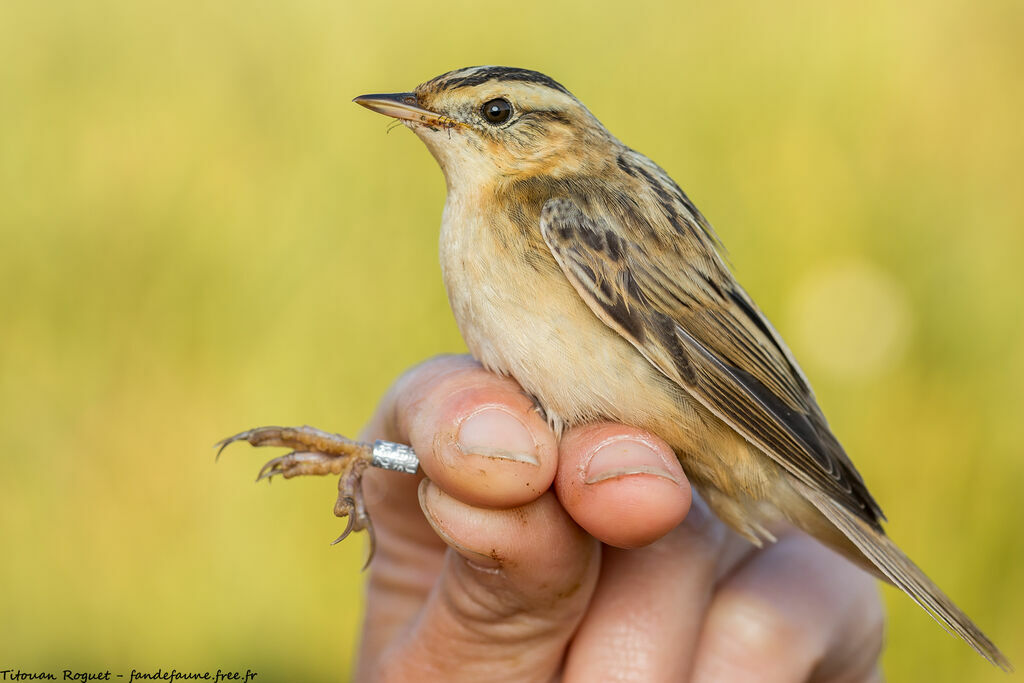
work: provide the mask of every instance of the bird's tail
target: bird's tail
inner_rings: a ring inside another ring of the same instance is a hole
[[[804,494],[825,517],[843,532],[869,561],[891,582],[906,593],[919,605],[927,611],[948,631],[960,637],[982,656],[1005,671],[1012,671],[1013,667],[993,642],[883,533],[872,528],[862,520],[826,495],[801,484]]]

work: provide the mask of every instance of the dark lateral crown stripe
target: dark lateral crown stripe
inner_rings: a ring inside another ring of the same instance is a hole
[[[522,82],[539,84],[557,90],[571,96],[571,94],[567,89],[555,80],[541,73],[527,69],[504,67],[488,67],[478,69],[465,76],[445,78],[443,82],[443,87],[452,89],[479,85],[492,80],[503,82]]]

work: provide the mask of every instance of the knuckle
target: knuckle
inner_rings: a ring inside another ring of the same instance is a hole
[[[461,559],[458,571],[453,572],[454,581],[442,585],[441,597],[454,620],[470,639],[490,643],[519,643],[549,639],[553,634],[571,630],[585,612],[589,603],[585,596],[586,592],[578,593],[574,589],[591,573],[582,568],[583,573],[565,577],[542,586],[531,583],[523,583],[502,571],[482,570]]]
[[[454,586],[443,594],[447,605],[459,622],[466,625],[469,630],[474,631],[493,628],[497,625],[504,624],[526,612],[527,608],[519,594],[515,591],[501,585],[500,576],[494,581],[492,577],[482,577],[477,575],[468,580],[460,581],[458,586]],[[463,573],[477,573],[479,570],[465,569]],[[492,578],[491,582],[484,579]]]
[[[725,633],[732,642],[731,648],[749,661],[770,661],[774,658],[784,658],[788,656],[806,652],[811,644],[807,633],[789,618],[787,614],[770,603],[751,599],[747,595],[733,597],[726,607],[720,632]]]

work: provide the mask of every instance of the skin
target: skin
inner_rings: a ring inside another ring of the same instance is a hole
[[[418,453],[427,478],[369,469],[363,483],[378,538],[378,551],[370,570],[366,614],[356,679],[362,680],[652,681],[879,681],[877,662],[883,640],[884,614],[872,580],[839,556],[794,529],[782,532],[779,542],[759,551],[717,520],[694,494],[670,448],[653,434],[611,422],[570,428],[559,441],[514,380],[489,373],[468,357],[442,357],[417,366],[401,378],[383,400],[362,436],[410,443]],[[467,426],[474,416],[492,420],[486,435]],[[503,452],[524,452],[536,462],[495,457]],[[589,484],[596,469],[612,463],[611,475]],[[601,446],[613,448],[615,458],[601,458]],[[511,533],[526,526],[530,534]]]

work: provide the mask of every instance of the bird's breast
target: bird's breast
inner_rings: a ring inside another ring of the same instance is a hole
[[[510,217],[518,212],[450,194],[444,211],[440,243],[441,266],[453,314],[471,353],[487,368],[513,377],[541,404],[553,421],[570,425],[603,417],[639,425],[646,423],[660,407],[650,388],[664,385],[664,378],[625,340],[598,319],[567,280],[542,239],[538,222],[529,233]]]
[[[536,235],[523,235],[507,212],[450,197],[443,216],[440,249],[442,270],[453,313],[471,353],[488,369],[512,376],[543,406],[552,425],[559,428],[597,420],[611,420],[645,429],[664,439],[678,454],[691,482],[700,489],[716,514],[749,538],[758,538],[761,520],[775,517],[770,507],[759,503],[779,481],[777,467],[659,371],[624,338],[600,321],[563,274],[536,229]]]

